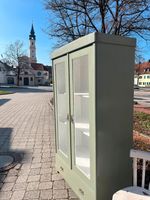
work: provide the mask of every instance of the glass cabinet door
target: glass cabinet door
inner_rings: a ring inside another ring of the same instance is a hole
[[[72,53],[71,58],[70,56],[71,72],[71,102],[72,100],[71,105],[72,127],[72,136],[73,140],[72,144],[73,148],[73,165],[83,174],[90,180],[90,135],[89,110],[89,100],[90,96],[89,91],[89,55],[85,53],[86,52],[81,50],[80,52],[76,53]]]
[[[61,57],[63,58],[58,59],[55,61],[54,62],[54,69],[55,89],[55,105],[57,122],[56,126],[57,138],[57,151],[61,154],[67,159],[68,159],[70,155],[70,151],[69,149],[70,145],[69,128],[69,103],[68,80],[68,68],[67,61],[66,57]]]

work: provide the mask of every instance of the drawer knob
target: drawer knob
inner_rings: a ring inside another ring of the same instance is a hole
[[[63,171],[64,171],[64,169],[61,165],[60,167],[60,170]]]
[[[84,191],[80,188],[79,187],[79,192],[83,195],[84,195]]]

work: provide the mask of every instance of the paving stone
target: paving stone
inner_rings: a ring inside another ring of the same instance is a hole
[[[76,194],[70,189],[68,189],[69,191],[69,196],[71,199],[76,198],[77,198]]]
[[[17,180],[17,176],[7,176],[4,180],[4,182],[9,182],[7,183],[11,182],[9,183],[14,182]]]
[[[21,175],[17,178],[16,183],[23,183],[27,181],[28,176],[26,175]]]
[[[42,169],[45,168],[50,168],[51,166],[51,162],[44,162],[46,163],[42,163]]]
[[[42,174],[40,178],[40,182],[51,181],[52,179],[52,175],[50,174]]]
[[[34,168],[36,169],[31,169],[29,175],[39,175],[40,173],[41,168]]]
[[[36,163],[31,165],[31,169],[40,168],[41,168],[42,163],[41,165],[41,163]]]
[[[41,192],[37,190],[35,191],[27,191],[25,194],[24,199],[36,199],[37,198],[38,200],[40,193]]]
[[[53,198],[55,199],[59,198],[57,199],[62,198],[68,198],[68,195],[67,190],[53,190]]]
[[[25,182],[23,183],[16,183],[13,188],[13,191],[18,190],[26,190],[27,186],[27,183]]]
[[[52,187],[52,182],[42,182],[39,184],[39,188],[40,190],[51,189]]]
[[[40,173],[41,174],[47,174],[52,172],[52,168],[41,168]]]
[[[56,172],[55,167],[55,142],[53,114],[49,107],[49,103],[50,97],[53,94],[48,92],[40,93],[39,91],[33,93],[31,88],[29,93],[17,92],[12,95],[8,95],[6,96],[12,100],[1,106],[0,118],[1,120],[0,125],[1,129],[5,129],[5,127],[10,127],[11,131],[11,141],[9,137],[9,131],[5,132],[5,135],[1,134],[0,137],[0,142],[1,150],[8,150],[8,142],[10,147],[9,151],[13,151],[22,152],[23,157],[21,162],[14,168],[4,173],[0,173],[0,188],[2,187],[0,194],[0,200],[19,200],[23,199],[25,200],[29,199],[40,200],[44,199],[63,200],[78,200],[72,192],[68,185],[66,184],[61,175]],[[1,142],[5,143],[1,146]],[[19,91],[23,90],[20,87]]]
[[[53,182],[54,181],[58,180],[62,180],[63,178],[60,174],[56,173],[58,174],[53,174],[52,177]]]
[[[34,190],[38,190],[39,182],[30,182],[29,184],[28,182],[27,191]]]
[[[25,192],[25,190],[21,190],[23,191],[14,191],[12,196],[11,199],[12,200],[22,200],[24,196]]]
[[[14,183],[4,183],[1,189],[1,191],[11,191],[14,185]]]
[[[33,176],[29,176],[27,182],[33,182],[41,180],[40,179],[40,175],[31,175]]]
[[[10,191],[6,191],[8,192],[0,192],[0,200],[10,200],[11,196],[12,196],[12,192]]]
[[[3,184],[1,181],[0,186],[0,190],[2,188]]]
[[[64,180],[57,180],[59,181],[54,181],[53,188],[56,189],[65,189],[65,184]]]
[[[47,189],[49,190],[41,190],[40,197],[41,200],[47,200],[52,199],[52,189]]]

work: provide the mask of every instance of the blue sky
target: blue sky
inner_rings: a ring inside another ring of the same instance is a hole
[[[44,0],[0,0],[0,56],[5,50],[6,46],[18,40],[22,41],[24,43],[24,47],[27,52],[28,56],[29,54],[29,35],[31,28],[32,23],[33,21],[36,37],[37,57],[37,61],[44,64],[51,64],[50,55],[55,42],[57,42],[53,39],[50,39],[48,35],[42,30],[46,30],[49,25],[48,14],[44,8]],[[145,42],[140,39],[138,41],[140,45],[140,53],[145,59],[146,60],[150,59],[150,42],[146,44],[146,42]]]
[[[37,51],[36,49],[37,57],[37,61],[44,64],[51,64],[50,56],[51,50],[52,52],[52,47],[54,44],[54,38],[53,40],[49,38],[49,36],[42,30],[46,30],[46,29],[48,25],[48,15],[45,9],[44,10],[43,0],[0,0],[0,54],[2,54],[5,50],[7,45],[11,43],[13,43],[17,40],[21,40],[24,44],[24,48],[27,52],[28,56],[29,54],[29,35],[31,28],[32,23],[33,21],[36,38],[36,43]]]

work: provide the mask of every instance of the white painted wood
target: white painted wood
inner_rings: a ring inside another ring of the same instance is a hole
[[[145,179],[146,165],[146,160],[143,159],[143,163],[142,176],[142,186],[144,189],[145,183]]]
[[[150,152],[141,151],[139,150],[135,150],[131,149],[130,152],[130,157],[134,158],[138,158],[143,159],[150,161]]]
[[[146,161],[149,161],[150,163],[150,152],[141,151],[139,150],[135,150],[131,149],[130,153],[130,157],[134,158],[133,159],[133,185],[136,186],[137,184],[137,161],[138,159],[142,159],[143,161],[142,176],[142,185],[140,186],[144,187],[145,183],[145,179],[146,165]],[[149,185],[149,189],[150,191],[150,187]]]
[[[133,185],[136,186],[137,186],[137,158],[133,158]]]
[[[120,190],[114,194],[112,200],[150,200],[150,184],[149,182],[149,186],[148,190],[144,188],[145,184],[145,179],[146,165],[146,161],[150,161],[150,152],[146,152],[132,149],[130,152],[130,157],[134,158],[133,159],[133,185],[135,186],[128,187],[121,190]],[[137,163],[138,159],[142,159],[143,160],[142,175],[142,187],[138,187],[137,184]]]
[[[120,190],[114,194],[112,200],[150,200],[150,191],[147,190],[143,188],[139,187],[136,187],[132,186],[134,187],[129,187],[125,188],[122,190]]]

